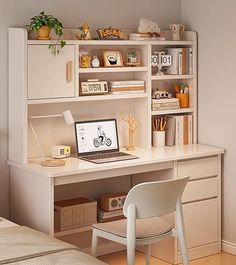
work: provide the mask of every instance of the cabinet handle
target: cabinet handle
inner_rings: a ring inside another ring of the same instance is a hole
[[[67,62],[66,67],[66,78],[67,82],[71,82],[72,80],[72,61],[68,61],[70,62]]]

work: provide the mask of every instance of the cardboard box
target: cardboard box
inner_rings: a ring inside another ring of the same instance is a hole
[[[97,222],[97,202],[90,199],[84,198],[80,197],[82,198],[77,198],[66,200],[55,202],[54,211],[54,219],[55,231],[60,231],[72,229],[88,225],[90,225]]]

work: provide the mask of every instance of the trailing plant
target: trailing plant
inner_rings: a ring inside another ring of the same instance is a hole
[[[31,22],[29,26],[29,30],[32,31],[37,31],[44,26],[48,26],[49,28],[54,30],[55,34],[57,35],[57,39],[55,43],[49,45],[49,48],[54,55],[55,55],[59,54],[60,50],[66,45],[66,41],[62,39],[63,33],[63,26],[61,22],[56,18],[51,15],[46,15],[44,11],[43,10],[40,14],[31,18]]]

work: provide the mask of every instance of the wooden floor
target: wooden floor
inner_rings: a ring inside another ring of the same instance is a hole
[[[223,252],[222,253],[210,256],[196,260],[190,262],[190,265],[236,265],[236,256]],[[110,265],[127,265],[126,260],[126,253],[127,252],[123,251],[99,257],[99,259],[109,264]],[[136,252],[136,265],[145,265],[145,263],[144,254],[140,252]],[[151,258],[151,265],[169,265],[169,263],[164,262],[155,258]]]

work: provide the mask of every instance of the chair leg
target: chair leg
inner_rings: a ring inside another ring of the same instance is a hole
[[[96,257],[97,247],[98,241],[98,237],[96,231],[93,230],[92,239],[91,254],[92,256]]]
[[[150,265],[151,251],[151,245],[147,245],[146,247],[145,254],[145,259],[146,265]]]
[[[135,265],[135,247],[133,248],[134,247],[129,247],[128,243],[127,246],[127,264],[130,265]]]
[[[183,265],[189,265],[189,260],[187,248],[185,236],[184,222],[183,215],[182,205],[180,201],[180,199],[177,203],[176,212],[176,224],[178,237],[180,245],[181,252],[183,261]]]
[[[183,261],[183,265],[189,265],[189,261],[187,249],[186,244],[185,238],[182,233],[179,233],[179,237],[178,235],[180,246],[181,252]]]

